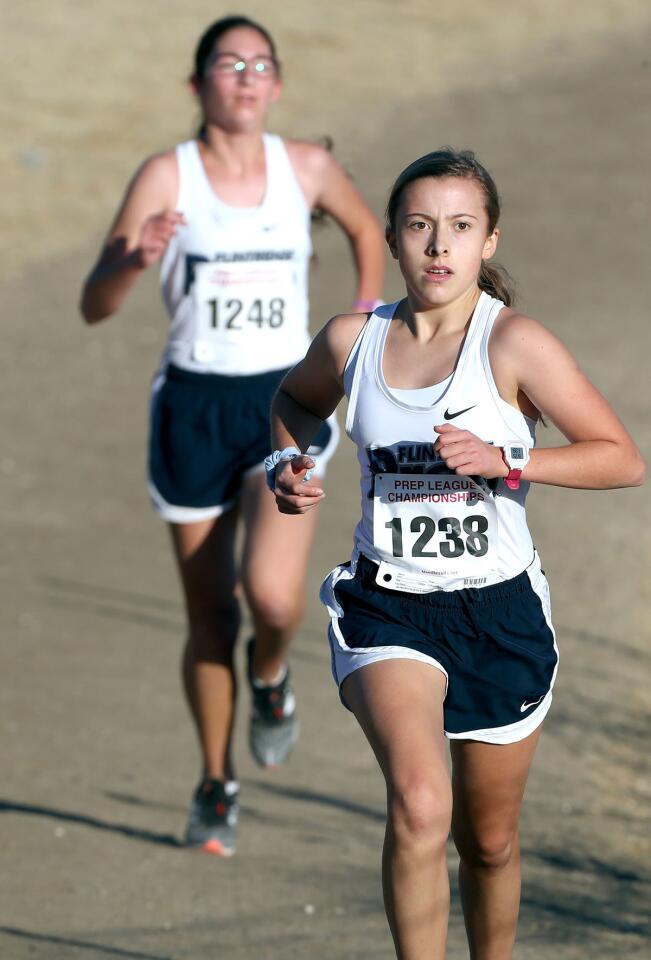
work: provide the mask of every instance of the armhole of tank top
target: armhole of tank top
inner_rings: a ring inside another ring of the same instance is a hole
[[[367,317],[352,346],[344,368],[343,377],[345,383],[347,375],[352,367],[352,376],[350,382],[350,392],[348,396],[348,402],[345,426],[346,432],[350,434],[353,424],[364,358],[368,343],[367,333],[370,329],[373,315],[371,312]]]
[[[264,133],[263,136],[267,145],[266,155],[276,166],[276,171],[282,176],[283,174],[292,185],[298,201],[304,206],[306,218],[310,221],[311,211],[292,162],[284,140],[280,135]]]
[[[192,162],[192,152],[194,141],[186,141],[177,145],[175,149],[175,153],[178,172],[178,189],[175,210],[187,210],[189,206],[189,197],[188,184],[192,179],[190,167]]]
[[[480,357],[486,380],[498,413],[508,428],[514,432],[523,442],[535,441],[535,432],[536,423],[533,419],[528,417],[501,397],[493,375],[488,349],[495,322],[504,305],[501,301],[495,301],[485,325],[482,335],[480,347]],[[526,434],[516,425],[518,419],[524,422]]]
[[[186,142],[175,145],[174,152],[177,167],[178,183],[177,194],[173,209],[177,211],[186,212],[189,206],[188,185],[187,167],[189,150]],[[169,271],[179,249],[173,237],[171,242],[167,245],[159,264],[159,281],[164,291],[171,280]],[[168,296],[164,292],[164,299]]]

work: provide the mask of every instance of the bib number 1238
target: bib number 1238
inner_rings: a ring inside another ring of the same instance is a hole
[[[466,551],[473,557],[482,557],[487,554],[489,546],[487,533],[488,529],[488,519],[480,514],[466,516],[461,519],[456,517],[442,517],[437,520],[430,516],[415,516],[405,522],[410,534],[417,535],[408,548],[408,556],[415,558],[433,558],[439,556],[449,559],[460,558]],[[394,558],[403,558],[405,554],[405,542],[402,517],[394,517],[383,525],[391,531],[392,554]]]

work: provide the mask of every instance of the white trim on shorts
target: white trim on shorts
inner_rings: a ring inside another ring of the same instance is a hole
[[[423,662],[437,669],[445,675],[447,692],[448,674],[442,664],[434,658],[407,647],[390,645],[367,648],[352,648],[346,645],[343,635],[338,625],[339,618],[343,616],[343,611],[335,597],[334,588],[341,579],[354,579],[357,563],[356,556],[349,566],[337,566],[322,584],[320,595],[322,601],[327,608],[331,619],[328,630],[332,658],[331,663],[333,677],[340,690],[344,680],[356,670],[371,663],[394,659],[405,659]]]
[[[148,482],[148,491],[151,504],[158,515],[167,522],[183,524],[200,522],[207,519],[216,518],[229,510],[236,503],[235,499],[231,499],[224,504],[201,508],[196,508],[171,504],[164,499],[155,486],[150,478]]]
[[[358,556],[354,555],[349,566],[337,566],[322,583],[320,597],[327,609],[330,617],[328,634],[331,650],[331,665],[333,677],[339,688],[341,699],[341,687],[345,679],[354,671],[369,664],[383,660],[404,659],[421,661],[439,669],[446,677],[445,699],[448,677],[447,670],[435,659],[405,646],[384,646],[368,648],[352,648],[347,645],[337,622],[345,613],[336,600],[334,588],[341,579],[352,580],[355,575]],[[558,670],[559,654],[552,622],[548,585],[537,552],[526,571],[533,591],[540,600],[546,622],[552,634],[557,659],[548,692],[536,709],[521,720],[497,727],[453,733],[443,730],[447,739],[478,741],[499,744],[507,744],[521,741],[531,734],[543,721],[551,706],[553,688]]]

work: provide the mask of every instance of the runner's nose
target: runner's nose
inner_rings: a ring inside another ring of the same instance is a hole
[[[447,242],[440,232],[432,229],[428,242],[426,252],[429,256],[438,256],[448,254],[449,251]]]
[[[255,81],[255,77],[250,67],[247,63],[244,69],[238,73],[238,78],[240,85],[252,85]]]

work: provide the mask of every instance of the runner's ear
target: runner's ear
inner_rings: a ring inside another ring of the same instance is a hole
[[[390,227],[387,227],[385,231],[385,238],[391,254],[392,258],[397,260],[398,256],[395,233]]]

